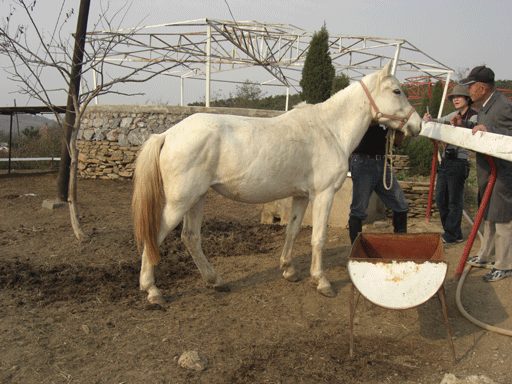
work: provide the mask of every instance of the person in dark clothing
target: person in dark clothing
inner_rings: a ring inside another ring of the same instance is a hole
[[[349,217],[349,234],[353,244],[359,232],[362,232],[362,223],[367,217],[366,213],[372,193],[375,192],[386,206],[393,211],[393,225],[395,233],[407,233],[407,213],[409,209],[409,205],[399,184],[388,165],[386,165],[386,181],[384,186],[384,173],[387,127],[377,124],[370,126],[360,143],[352,155],[350,169],[353,186],[353,194]],[[403,138],[403,134],[396,132],[395,144],[400,144]],[[391,185],[390,190],[385,187]]]
[[[463,212],[464,194],[464,188],[466,180],[469,175],[469,152],[467,149],[450,144],[441,143],[444,149],[441,162],[438,171],[435,194],[435,201],[440,213],[440,217],[444,232],[441,237],[443,242],[447,244],[459,243],[463,241],[461,226]],[[467,85],[456,85],[448,98],[458,110],[438,119],[433,119],[431,115],[425,114],[424,119],[450,125],[451,120],[455,115],[459,115],[463,121],[470,121],[476,123],[478,112],[470,108],[472,101],[469,94]]]

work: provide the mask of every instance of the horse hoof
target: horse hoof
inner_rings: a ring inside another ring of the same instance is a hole
[[[229,285],[225,283],[224,284],[218,285],[214,285],[213,288],[218,292],[229,292],[231,291]]]
[[[292,282],[296,282],[300,281],[300,280],[299,276],[295,273],[288,275],[284,273],[283,272],[283,277],[288,281]]]
[[[336,292],[330,287],[323,287],[325,288],[318,289],[318,292],[324,296],[329,298],[333,298],[337,296]]]
[[[148,296],[148,300],[150,304],[153,304],[164,305],[166,302],[162,295],[155,295],[151,296]]]

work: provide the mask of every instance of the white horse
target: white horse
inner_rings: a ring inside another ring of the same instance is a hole
[[[228,290],[227,284],[214,270],[202,252],[200,232],[206,193],[210,187],[227,198],[246,203],[264,203],[292,196],[292,207],[280,263],[284,278],[291,281],[298,280],[292,261],[292,247],[301,227],[301,223],[308,204],[312,203],[312,260],[310,272],[319,292],[328,297],[336,296],[324,274],[321,254],[325,245],[327,224],[335,192],[341,188],[349,169],[349,157],[364,135],[372,120],[414,136],[420,132],[421,119],[402,92],[399,81],[389,73],[391,62],[380,71],[364,77],[361,82],[354,83],[322,103],[314,105],[303,103],[286,113],[275,118],[256,118],[209,114],[194,114],[163,133],[152,135],[143,146],[136,163],[133,200],[132,204],[135,236],[139,246],[143,245],[140,288],[148,293],[148,300],[152,303],[166,302],[155,284],[154,267],[159,261],[159,246],[170,232],[183,220],[182,238],[203,278],[217,290]]]

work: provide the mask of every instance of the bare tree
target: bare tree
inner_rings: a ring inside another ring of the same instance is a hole
[[[460,67],[456,70],[454,78],[458,81],[459,81],[465,78],[468,74],[470,70],[470,68],[466,67]]]
[[[122,33],[114,32],[119,30],[129,9],[124,7],[110,15],[109,8],[102,9],[97,22],[94,26],[94,30],[113,31],[108,37],[100,39],[87,39],[80,71],[82,81],[80,90],[76,90],[72,85],[72,71],[74,39],[71,35],[66,36],[63,31],[73,14],[73,10],[64,12],[64,0],[53,31],[46,33],[34,20],[33,15],[36,11],[36,0],[29,3],[24,0],[11,0],[11,8],[0,29],[0,53],[8,57],[11,64],[6,70],[10,78],[19,85],[19,93],[28,95],[49,107],[52,111],[61,129],[65,132],[66,124],[57,107],[55,100],[62,100],[68,97],[72,98],[75,117],[71,132],[71,137],[67,146],[71,158],[68,200],[72,227],[76,237],[81,240],[87,237],[80,224],[77,206],[77,176],[78,154],[76,142],[82,118],[88,105],[95,97],[107,94],[136,95],[141,93],[124,93],[119,85],[126,83],[135,83],[147,81],[180,64],[164,56],[151,60],[145,60],[131,66],[111,65],[105,60],[108,56],[119,52],[126,48],[137,28],[129,29]],[[20,11],[27,20],[27,25],[13,25],[14,16],[18,16]],[[95,80],[92,85],[84,75],[88,73],[91,78],[93,72]]]

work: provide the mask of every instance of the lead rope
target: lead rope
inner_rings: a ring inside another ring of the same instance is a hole
[[[395,136],[396,132],[394,129],[389,129],[386,138],[386,142],[385,159],[384,163],[383,182],[384,187],[386,190],[390,190],[393,184],[393,177],[390,178],[390,183],[389,188],[386,184],[386,180],[387,166],[388,158],[390,161],[390,168],[391,176],[393,173],[393,163],[392,159],[393,151],[393,144],[395,140]]]

